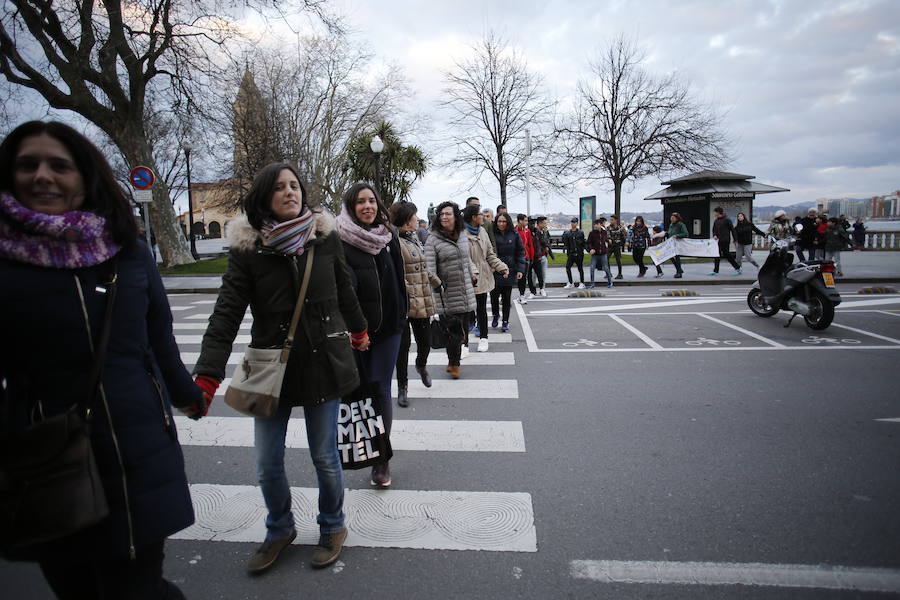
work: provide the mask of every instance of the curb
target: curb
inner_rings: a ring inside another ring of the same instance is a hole
[[[688,297],[701,296],[698,292],[692,290],[681,289],[677,290],[666,290],[661,292],[661,297]]]
[[[884,287],[874,286],[872,287],[861,288],[857,293],[860,294],[894,294],[898,293],[896,289],[891,287]]]

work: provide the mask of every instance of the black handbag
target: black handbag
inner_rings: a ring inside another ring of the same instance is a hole
[[[383,396],[379,385],[369,380],[364,365],[357,359],[357,367],[359,372],[361,383],[355,391],[341,398],[338,421],[338,448],[343,469],[354,470],[373,466],[389,461],[393,455],[389,435],[385,427],[383,405],[387,401]]]
[[[443,349],[452,341],[454,336],[461,334],[462,327],[461,322],[458,316],[445,314],[432,316],[429,323],[430,345],[432,349]],[[441,299],[441,306],[444,306],[442,291],[438,289]]]
[[[94,356],[87,392],[83,399],[61,414],[42,419],[40,402],[28,408],[27,424],[16,427],[12,398],[7,398],[4,407],[10,432],[2,441],[0,465],[0,553],[7,557],[25,556],[40,549],[42,545],[78,532],[100,521],[110,513],[90,439],[91,407],[98,392],[102,393],[101,380],[106,348],[108,344],[116,286],[115,262],[108,263],[112,268],[111,278],[106,286],[107,298],[104,320],[96,346],[92,345]],[[90,340],[90,327],[84,297],[80,296],[81,301]],[[76,274],[76,285],[81,295],[81,285]]]

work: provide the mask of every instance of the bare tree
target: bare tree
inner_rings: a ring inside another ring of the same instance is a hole
[[[450,168],[471,170],[473,174],[472,187],[486,171],[499,183],[501,202],[506,205],[508,187],[516,182],[525,182],[526,171],[534,181],[552,182],[552,178],[541,162],[529,165],[529,154],[539,155],[528,146],[526,131],[533,134],[533,146],[543,144],[545,139],[538,135],[554,105],[541,91],[542,77],[530,72],[523,57],[509,48],[504,40],[491,32],[473,47],[474,57],[455,62],[454,68],[445,74],[446,87],[444,91],[446,98],[441,104],[451,110],[450,125],[453,131],[451,137],[456,146],[456,155],[445,164]]]
[[[640,66],[646,55],[631,41],[621,35],[609,44],[590,65],[591,78],[579,82],[575,108],[555,129],[562,143],[569,167],[583,180],[608,179],[614,188],[614,214],[620,214],[622,186],[625,182],[677,170],[719,167],[728,162],[727,139],[720,129],[721,118],[714,109],[699,102],[690,95],[689,85],[676,74],[657,76],[650,74]]]
[[[210,81],[221,75],[222,54],[227,52],[229,42],[241,36],[228,12],[249,6],[258,9],[272,7],[284,13],[289,2],[246,0],[243,4],[226,0],[196,0],[190,3],[173,0],[103,0],[99,3],[92,0],[8,0],[13,9],[5,10],[0,21],[0,71],[10,83],[37,91],[52,108],[72,110],[99,128],[116,144],[129,166],[143,165],[159,171],[145,123],[152,94],[166,103],[148,111],[167,110],[176,113],[183,122],[190,122],[198,112]],[[150,215],[165,265],[193,262],[176,220],[165,180],[154,185]],[[314,12],[322,11],[322,0],[302,0],[299,5]]]
[[[371,68],[372,56],[352,43],[344,34],[300,38],[295,51],[280,48],[268,51],[259,51],[250,59],[241,88],[247,90],[247,72],[253,80],[254,93],[246,93],[230,107],[224,120],[235,145],[232,168],[234,189],[223,200],[223,206],[235,208],[256,170],[270,160],[286,160],[296,165],[305,182],[312,203],[323,203],[333,210],[338,210],[340,195],[347,186],[351,175],[347,165],[348,151],[353,140],[373,130],[385,116],[398,110],[398,99],[407,93],[406,83],[398,69],[390,66],[380,73]],[[262,156],[269,157],[259,165]]]

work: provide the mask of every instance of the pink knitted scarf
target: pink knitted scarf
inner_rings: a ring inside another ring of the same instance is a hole
[[[46,267],[68,269],[87,267],[99,264],[114,256],[121,248],[113,239],[107,227],[105,218],[86,211],[70,211],[60,215],[52,215],[31,210],[22,205],[11,194],[3,193],[0,197],[0,258]]]

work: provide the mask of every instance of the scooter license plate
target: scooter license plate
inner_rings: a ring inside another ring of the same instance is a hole
[[[822,273],[823,278],[825,286],[831,288],[835,287],[835,283],[834,278],[832,273]]]

